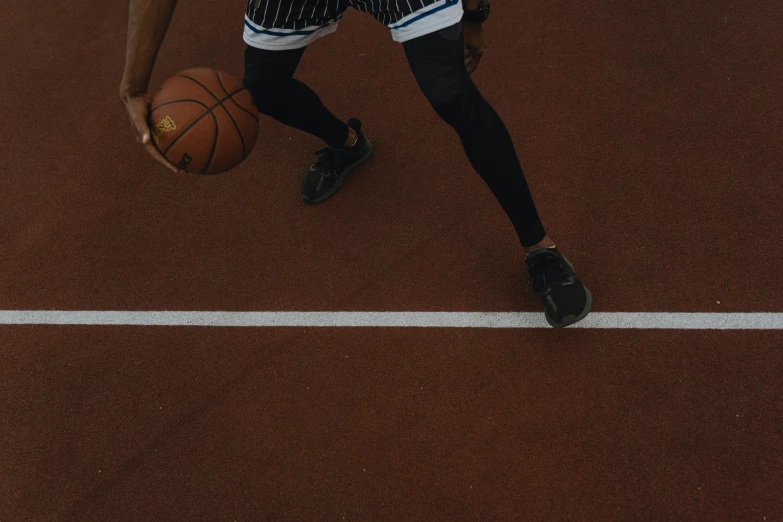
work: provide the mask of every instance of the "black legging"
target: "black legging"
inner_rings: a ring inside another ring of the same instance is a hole
[[[488,186],[513,224],[523,247],[529,247],[543,240],[546,234],[539,217],[510,136],[502,120],[477,90],[465,68],[462,23],[403,43],[407,59],[420,88],[439,116],[457,132],[469,161]],[[292,127],[319,137],[331,147],[342,147],[348,136],[348,126],[326,108],[316,93],[293,76],[305,49],[270,51],[246,46],[244,84],[254,98],[260,112]]]

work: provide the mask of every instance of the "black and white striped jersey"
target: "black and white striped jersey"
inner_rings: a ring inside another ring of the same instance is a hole
[[[304,47],[318,39],[335,32],[341,19],[348,8],[353,8],[370,14],[389,29],[393,40],[402,43],[460,22],[463,13],[462,0],[248,0],[245,16],[244,41],[250,46],[271,50],[284,50]]]
[[[391,26],[410,14],[426,8],[440,0],[248,0],[246,17],[258,27],[296,30],[301,28],[322,25],[326,22],[340,18],[349,6],[361,11],[369,13],[380,22],[387,26]],[[446,2],[452,4],[462,0]]]

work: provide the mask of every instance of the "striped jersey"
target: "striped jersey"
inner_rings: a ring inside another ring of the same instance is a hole
[[[247,4],[246,17],[258,27],[296,30],[306,27],[319,26],[329,21],[339,19],[349,6],[363,12],[368,12],[377,20],[388,27],[411,14],[435,3],[439,0],[248,0]]]

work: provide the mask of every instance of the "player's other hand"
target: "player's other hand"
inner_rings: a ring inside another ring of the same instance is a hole
[[[152,140],[151,132],[147,122],[149,115],[149,107],[152,100],[148,94],[144,93],[136,95],[122,93],[121,98],[125,105],[130,121],[135,133],[137,142],[141,144],[149,155],[168,169],[175,173],[181,172],[177,167],[166,159],[158,150]]]
[[[474,22],[463,21],[463,28],[465,48],[464,53],[465,64],[469,74],[472,74],[478,66],[479,62],[485,51],[485,44],[482,24],[472,23]]]

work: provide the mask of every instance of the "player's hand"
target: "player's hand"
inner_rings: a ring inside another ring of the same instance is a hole
[[[480,60],[486,50],[485,46],[483,30],[482,24],[472,23],[474,22],[463,21],[463,28],[465,48],[464,53],[465,64],[469,74],[472,74],[478,66]]]
[[[128,115],[136,136],[137,142],[141,144],[149,155],[168,169],[175,173],[181,172],[177,167],[166,159],[158,150],[152,140],[151,132],[147,123],[149,114],[150,96],[146,93],[136,95],[121,95],[121,98],[125,104]]]

